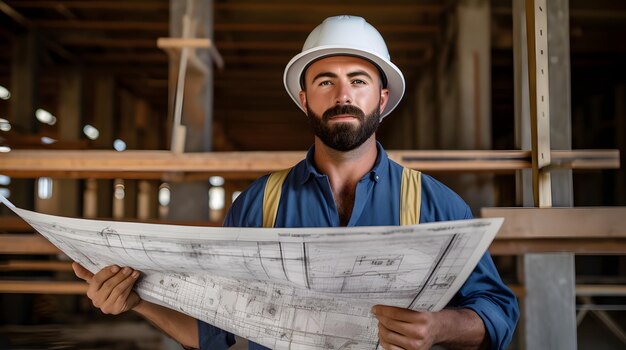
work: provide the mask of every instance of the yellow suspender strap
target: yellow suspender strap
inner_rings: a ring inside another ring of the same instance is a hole
[[[421,173],[411,169],[403,168],[400,201],[400,225],[412,225],[419,224],[421,200]],[[283,184],[291,168],[269,174],[269,176],[264,190],[263,207],[263,227],[268,228],[274,228]]]
[[[402,177],[400,203],[400,225],[412,225],[419,224],[420,217],[421,197],[421,172],[404,167]]]
[[[278,209],[280,201],[282,186],[287,176],[291,170],[291,168],[272,173],[269,176],[264,190],[263,205],[263,227],[268,228],[274,228]]]

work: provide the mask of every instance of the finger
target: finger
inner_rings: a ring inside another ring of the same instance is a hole
[[[421,312],[410,310],[409,309],[383,305],[377,305],[372,308],[372,313],[377,316],[382,316],[396,320],[400,321],[416,323],[417,322],[424,322],[423,317]]]
[[[72,262],[72,267],[77,277],[78,277],[84,280],[88,283],[90,283],[94,275],[88,270],[81,265],[76,262]]]
[[[115,274],[103,283],[101,288],[102,292],[108,294],[106,299],[113,298],[113,302],[119,295],[119,291],[118,286],[124,281],[130,277],[133,271],[130,267],[124,267],[119,270],[119,272]],[[115,291],[117,295],[111,295]]]
[[[405,336],[413,338],[417,338],[421,337],[417,329],[420,325],[415,324],[397,320],[390,318],[382,316],[378,316],[377,318],[379,322],[383,324],[386,328],[390,330]]]
[[[397,346],[386,342],[380,339],[379,344],[384,350],[405,350]]]
[[[139,276],[139,271],[133,271],[129,276],[114,287],[107,301],[103,307],[108,309],[109,313],[119,314],[119,313],[127,311],[132,308],[139,298],[135,293],[134,298],[130,298],[134,286]]]
[[[106,302],[114,286],[125,277],[118,266],[114,265],[102,269],[94,275],[94,277],[90,283],[87,294],[88,296],[96,307],[101,308]],[[111,283],[111,279],[113,279],[113,284]]]
[[[378,326],[379,332],[379,338],[388,344],[396,346],[403,349],[415,349],[417,341],[405,336],[395,332],[387,328],[381,323],[379,322]]]
[[[104,283],[113,276],[117,274],[120,270],[119,266],[115,265],[113,265],[104,268],[94,275],[94,277],[92,283],[96,288],[96,289],[100,289],[103,284]]]
[[[128,297],[132,291],[135,284],[139,275],[139,271],[133,271],[130,275],[117,286],[111,294],[110,300],[113,300],[116,305],[123,305],[127,304]],[[114,300],[113,299],[116,296]]]

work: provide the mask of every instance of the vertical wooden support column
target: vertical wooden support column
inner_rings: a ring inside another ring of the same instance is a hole
[[[154,150],[159,148],[159,141],[162,136],[160,132],[153,126],[161,123],[160,115],[155,112],[146,100],[138,100],[136,108],[137,144],[140,149]],[[158,218],[158,189],[160,182],[152,180],[138,180],[137,209],[137,219],[142,220],[153,219]]]
[[[115,127],[115,113],[118,99],[115,89],[116,84],[114,78],[109,75],[101,74],[94,77],[94,87],[93,119],[94,126],[100,131],[100,136],[94,143],[97,148],[110,150],[113,146],[113,131]],[[112,217],[113,180],[99,179],[97,182],[97,216],[105,218]]]
[[[213,79],[212,64],[208,50],[189,49],[189,57],[196,57],[189,60],[186,73],[184,101],[182,111],[182,124],[186,126],[186,132],[185,152],[204,152],[211,151],[212,143],[211,139],[213,99]],[[171,198],[168,217],[177,220],[208,220],[209,216],[208,197],[209,181],[184,182],[170,181]],[[193,7],[190,18],[193,37],[213,38],[213,2],[196,0],[190,1],[184,1],[170,0],[170,37],[182,37],[183,17],[188,13],[186,5],[190,3]],[[173,106],[180,55],[170,55],[170,105]],[[200,66],[196,63],[191,62],[200,62]]]
[[[550,164],[551,135],[560,148],[571,148],[570,136],[564,136],[570,129],[569,67],[569,33],[563,26],[568,27],[567,0],[559,0],[547,6],[546,0],[526,0],[524,5],[520,1],[514,0],[515,27],[514,46],[516,50],[516,120],[517,134],[522,136],[517,140],[523,145],[530,143],[533,156],[532,180],[523,177],[521,194],[528,193],[528,189],[532,188],[534,206],[547,208],[553,205],[572,206],[572,182],[557,175],[552,182],[549,172],[545,171]],[[523,333],[523,348],[575,349],[577,341],[576,331],[574,254],[527,254],[522,259],[523,274],[522,278],[528,291],[522,303],[523,315],[521,326]],[[528,99],[530,128],[526,128],[522,118],[525,111],[523,90],[525,81],[518,74],[524,70],[528,71]],[[525,11],[527,42],[520,41],[520,20]],[[527,67],[519,66],[524,63],[519,54],[525,44],[527,44]],[[560,62],[568,67],[551,72],[550,61]],[[528,204],[529,197],[524,196],[523,203]],[[563,130],[550,133],[557,126]],[[553,102],[557,107],[550,108]]]
[[[16,38],[12,52],[11,83],[10,89],[12,96],[10,100],[11,106],[10,121],[14,130],[26,134],[32,134],[37,132],[37,123],[34,112],[38,106],[38,89],[40,46],[39,34],[32,28],[28,33]],[[11,200],[17,206],[23,208],[34,208],[34,181],[30,179],[12,179],[11,188]]]
[[[60,76],[60,89],[59,104],[56,114],[58,122],[58,136],[61,141],[78,141],[80,138],[83,107],[83,79],[82,72],[77,68],[73,67],[65,69]],[[80,204],[79,181],[70,179],[55,179],[53,187],[52,198],[43,201],[39,199],[36,210],[58,215],[71,216],[81,216],[79,205]]]
[[[526,0],[527,41],[528,45],[528,66],[530,97],[531,134],[533,183],[533,195],[535,206],[541,207],[552,207],[551,184],[550,172],[544,171],[551,163],[550,140],[550,103],[548,53],[548,45],[547,6],[545,0]]]
[[[138,149],[139,143],[137,137],[137,116],[139,100],[128,91],[122,90],[120,93],[120,112],[121,118],[120,122],[119,135],[122,140],[126,143],[127,149]],[[125,218],[135,218],[137,206],[137,180],[132,180],[126,179],[118,182],[123,183],[124,189],[124,197],[120,204],[124,207],[118,212]]]
[[[526,19],[525,0],[513,0],[513,44],[514,66],[514,99],[515,111],[514,115],[515,121],[515,147],[522,150],[531,150],[530,125],[530,110],[528,72],[528,58],[526,24]],[[528,207],[533,207],[532,174],[532,169],[526,169],[516,171],[516,191],[517,205]]]
[[[442,128],[448,129],[444,148],[461,149],[491,149],[491,81],[490,77],[491,65],[490,2],[486,0],[473,1],[467,0],[458,1],[456,12],[456,50],[452,51],[455,56],[453,66],[448,68],[454,76],[452,78],[458,94],[452,98],[453,110],[452,123],[442,122]],[[464,174],[445,179],[449,184],[465,199],[476,213],[481,207],[494,205],[493,174]]]
[[[422,74],[418,81],[415,94],[416,114],[416,121],[414,133],[417,144],[415,145],[417,149],[434,149],[436,144],[435,142],[436,120],[436,107],[434,103],[435,99],[435,86],[433,69],[426,69]]]
[[[560,150],[572,150],[571,113],[571,81],[569,15],[569,0],[550,0],[545,2],[547,7],[547,22],[548,32],[547,36],[549,76],[550,138],[551,149]],[[553,207],[569,207],[574,206],[572,170],[553,169],[551,173],[551,194]]]
[[[618,142],[617,146],[620,151],[620,162],[621,166],[618,172],[616,182],[617,198],[618,200],[617,205],[626,205],[626,124],[626,85],[618,85],[615,90],[615,104],[616,126],[615,131],[616,133],[615,138]]]

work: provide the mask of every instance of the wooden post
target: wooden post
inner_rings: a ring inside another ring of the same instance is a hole
[[[140,110],[139,105],[141,104],[136,97],[126,90],[120,91],[120,104],[121,126],[119,134],[120,138],[125,142],[128,150],[137,149],[139,144],[137,137],[137,114]],[[123,203],[123,210],[119,213],[125,218],[135,218],[137,210],[137,180],[129,179],[124,179],[123,182],[125,194],[123,200],[119,200]]]
[[[526,13],[524,0],[513,0],[513,39],[514,73],[515,139],[515,145],[517,149],[524,150],[531,150],[530,125],[530,110],[528,72],[528,60],[526,24]],[[527,207],[533,207],[532,178],[532,170],[526,169],[516,171],[516,191],[517,205]]]
[[[116,83],[112,76],[103,74],[99,74],[94,77],[94,87],[93,122],[95,127],[100,131],[100,136],[94,143],[97,148],[104,149],[112,149],[113,144],[113,132],[115,125],[115,113],[117,105]],[[113,180],[99,179],[97,182],[97,217],[112,218]]]
[[[37,121],[35,117],[35,111],[38,105],[38,94],[39,60],[41,48],[39,35],[36,30],[32,29],[27,33],[15,38],[12,55],[11,76],[11,85],[10,90],[12,95],[10,100],[11,108],[10,121],[14,130],[25,134],[34,134],[37,130]],[[34,208],[34,181],[30,179],[13,179],[11,185],[11,200],[17,206],[23,208]]]
[[[56,112],[58,122],[59,140],[64,141],[76,141],[80,140],[82,116],[83,114],[83,80],[82,73],[79,68],[72,67],[65,70],[60,76],[60,87],[59,106]],[[46,212],[52,214],[68,216],[80,216],[79,203],[80,203],[79,184],[78,180],[66,179],[54,179],[53,191],[50,199],[43,201],[38,199],[37,210]]]
[[[569,61],[568,0],[552,1],[548,7],[546,0],[526,0],[524,7],[521,1],[515,0],[513,13],[516,33],[513,40],[516,51],[516,122],[517,134],[522,136],[516,140],[523,145],[530,143],[533,156],[532,181],[522,175],[521,202],[529,204],[528,188],[532,188],[534,206],[547,209],[552,206],[573,206],[571,174],[563,173],[552,179],[548,170],[551,160],[551,144],[561,148],[571,148],[570,133]],[[577,341],[576,329],[574,253],[558,254],[527,254],[522,259],[522,279],[528,290],[522,304],[523,315],[521,326],[523,333],[523,348],[575,349]],[[524,79],[520,76],[525,70],[528,74],[529,106],[530,126],[524,121],[525,111]],[[521,39],[519,20],[525,15],[526,20],[527,50],[526,62],[519,56],[525,44]],[[551,71],[550,61],[566,66]],[[551,132],[556,126],[562,130]]]
[[[416,149],[435,149],[436,113],[436,107],[434,103],[435,99],[435,85],[433,69],[426,69],[422,74],[418,81],[415,94],[416,98],[416,128],[415,133],[417,141]]]
[[[490,8],[489,1],[484,0],[476,1],[463,0],[459,2],[456,10],[454,23],[456,35],[451,36],[456,39],[452,51],[447,54],[454,56],[452,66],[446,67],[452,75],[451,79],[456,93],[449,95],[451,106],[439,105],[444,117],[441,121],[441,133],[445,134],[443,148],[454,149],[491,149],[491,94],[490,67],[491,63]],[[444,181],[459,193],[476,213],[480,207],[493,206],[494,202],[493,174],[464,174],[452,177],[446,177]],[[446,62],[445,58],[441,59]]]
[[[213,76],[211,59],[208,51],[189,48],[188,52],[190,57],[194,56],[204,64],[205,70],[199,69],[193,65],[189,65],[185,76],[184,101],[182,108],[182,123],[186,128],[184,152],[206,152],[212,150],[212,140]],[[178,220],[208,220],[209,215],[208,198],[209,181],[184,182],[170,181],[171,199],[168,218]],[[191,25],[191,33],[193,37],[205,37],[213,39],[212,1],[205,1],[193,0],[184,2],[175,0],[170,0],[170,37],[183,37],[183,18],[187,15]],[[170,61],[170,111],[173,111],[180,55],[170,54]],[[187,9],[190,4],[193,8]]]

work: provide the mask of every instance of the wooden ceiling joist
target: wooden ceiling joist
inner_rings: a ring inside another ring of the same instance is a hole
[[[69,9],[96,10],[112,10],[135,11],[150,11],[169,10],[170,5],[169,1],[63,1],[62,5]],[[42,1],[21,0],[12,2],[12,6],[16,8],[33,9],[56,9],[61,2],[59,1]]]
[[[325,3],[326,4],[314,3],[299,3],[214,3],[215,10],[234,11],[265,12],[277,13],[284,12],[322,13],[339,14],[350,14],[357,10],[361,13],[404,13],[409,12],[413,13],[436,14],[440,14],[444,11],[444,6],[440,4],[414,4],[416,3],[402,4],[385,3],[375,4],[361,4],[357,7],[351,4]]]
[[[154,22],[122,21],[93,21],[81,20],[77,21],[51,20],[37,20],[33,22],[39,27],[44,29],[87,30],[127,31],[131,30],[138,31],[147,31],[152,32],[165,33],[169,31],[169,22]]]
[[[139,48],[144,49],[157,47],[156,40],[147,38],[106,38],[100,37],[70,36],[62,37],[57,40],[61,45],[69,47],[91,47],[114,48]],[[276,50],[296,52],[300,51],[303,43],[298,41],[276,42],[278,41],[217,41],[216,45],[221,51],[228,50]],[[389,43],[388,48],[392,51],[397,50],[408,51],[412,50],[414,51],[427,50],[432,48],[432,43],[428,41],[395,41]]]

